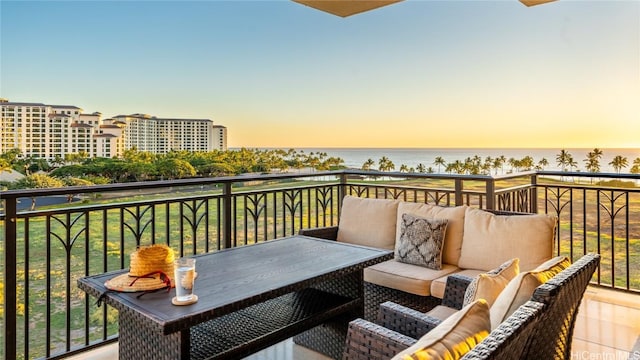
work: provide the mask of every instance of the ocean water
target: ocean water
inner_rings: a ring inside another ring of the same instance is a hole
[[[306,152],[326,152],[328,156],[341,157],[347,167],[360,169],[367,159],[372,159],[375,163],[373,168],[378,169],[378,160],[385,155],[395,164],[395,171],[399,171],[402,164],[415,168],[421,163],[427,168],[432,167],[434,172],[438,172],[438,168],[434,163],[436,157],[441,156],[448,164],[457,160],[463,161],[469,157],[480,156],[483,160],[488,156],[495,158],[503,155],[507,158],[521,159],[527,156],[531,156],[537,164],[542,158],[546,158],[549,164],[543,169],[551,171],[562,170],[555,160],[562,149],[548,149],[530,148],[526,149],[504,148],[491,149],[485,148],[462,148],[458,149],[448,148],[444,149],[428,148],[304,148],[295,150]],[[609,164],[615,156],[620,155],[627,158],[629,166],[621,173],[628,173],[634,160],[640,157],[640,149],[625,149],[601,148],[603,155],[600,161],[601,172],[615,172]],[[577,170],[585,171],[585,160],[589,152],[594,149],[582,148],[567,149],[569,153],[578,164]],[[505,173],[509,168],[508,164],[504,165]],[[444,167],[440,167],[440,172],[444,172]]]

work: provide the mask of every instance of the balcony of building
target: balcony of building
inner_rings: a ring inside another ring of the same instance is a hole
[[[625,359],[637,353],[640,318],[640,192],[637,175],[552,172],[531,172],[497,176],[402,173],[384,173],[373,171],[346,170],[340,171],[228,177],[2,192],[3,212],[0,223],[4,236],[2,247],[4,262],[1,269],[4,282],[2,337],[4,357],[8,359],[30,359],[34,358],[117,359],[117,314],[114,309],[94,306],[94,300],[77,288],[77,278],[127,268],[128,256],[137,246],[154,243],[167,243],[181,256],[218,251],[296,234],[302,228],[336,225],[339,219],[341,200],[344,195],[375,198],[387,198],[446,206],[465,205],[486,209],[555,214],[559,219],[553,252],[576,260],[586,252],[598,252],[603,258],[582,303],[574,335],[572,354],[577,359]],[[288,340],[253,355],[249,359],[325,358]],[[62,204],[45,206],[52,199],[61,199]],[[35,211],[23,205],[36,203]]]

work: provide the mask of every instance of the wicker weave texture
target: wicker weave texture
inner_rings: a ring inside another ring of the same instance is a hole
[[[600,261],[600,254],[587,254],[544,284],[538,287],[534,293],[532,300],[543,303],[546,307],[541,321],[544,325],[536,328],[535,334],[531,338],[531,342],[528,346],[526,359],[571,359],[571,345],[577,313],[584,293]]]
[[[381,304],[377,323],[384,327],[402,334],[413,338],[418,339],[434,328],[443,321],[423,313],[392,302],[386,302]]]
[[[536,327],[541,325],[539,323],[543,310],[544,305],[533,301],[529,301],[519,308],[486,338],[461,358],[465,360],[480,359],[511,360],[523,358],[523,352]]]
[[[380,304],[389,301],[396,303],[421,312],[427,312],[441,303],[441,299],[430,296],[423,296],[417,295],[367,282],[364,282],[364,319],[374,322],[377,318]]]
[[[226,358],[231,359],[247,355],[270,345],[278,339],[283,340],[298,333],[301,329],[321,323],[324,317],[329,317],[331,313],[326,313],[351,299],[329,294],[313,289],[305,290],[279,297],[270,301],[264,302],[202,324],[191,329],[191,358],[195,360],[200,359],[206,359],[213,355],[217,358]]]
[[[346,314],[304,332],[293,337],[294,343],[305,347],[323,354],[333,359],[340,359],[344,351],[344,346],[347,333],[347,329],[349,321],[357,317],[353,314]]]
[[[341,277],[340,281],[332,280],[314,284],[313,288],[329,293],[356,299],[359,299],[359,305],[354,311],[331,320],[321,325],[297,335],[293,339],[295,343],[321,353],[327,356],[338,360],[342,355],[347,332],[347,326],[348,322],[363,315],[362,303],[362,270],[346,276]]]
[[[414,344],[417,340],[360,318],[349,323],[348,333],[343,358],[345,360],[360,360],[389,359],[399,352]]]
[[[144,321],[139,313],[126,309],[119,310],[119,359],[156,360],[177,360],[184,359],[181,353],[181,333],[174,333],[169,335],[163,336],[157,333],[157,329],[153,329],[147,326],[148,322]],[[162,348],[164,351],[157,351]]]
[[[473,280],[473,278],[466,276],[458,274],[452,274],[447,277],[447,280],[444,294],[441,305],[456,309],[462,309],[466,290],[469,285]]]
[[[498,359],[502,360],[521,359],[571,359],[571,344],[577,311],[587,286],[599,263],[599,254],[588,254],[554,277],[546,283],[537,288],[531,300],[522,306],[487,337],[461,359]],[[406,347],[399,347],[397,338],[415,340],[423,330],[410,328],[424,326],[412,318],[420,318],[421,312],[391,303],[386,303],[381,307],[380,314],[381,320],[386,326],[378,325],[362,319],[351,322],[348,333],[344,359],[388,359]],[[387,328],[387,326],[396,328],[406,333],[416,334],[415,338]]]
[[[303,235],[313,237],[329,240],[336,240],[337,238],[338,226],[333,226],[331,227],[323,227],[304,229],[299,229],[299,235]]]

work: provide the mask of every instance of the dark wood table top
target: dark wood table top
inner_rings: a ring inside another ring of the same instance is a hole
[[[138,293],[107,292],[105,302],[119,310],[133,310],[141,316],[141,320],[150,321],[159,333],[167,334],[187,329],[195,325],[269,299],[305,288],[314,283],[335,278],[391,258],[392,251],[365,247],[298,235],[251,245],[195,256],[197,277],[193,291],[199,298],[197,303],[186,306],[176,306],[171,304],[171,300],[175,295],[175,290],[149,293],[137,299]],[[105,281],[129,270],[121,270],[94,276],[85,277],[78,280],[78,284],[81,289],[96,297],[106,291]]]

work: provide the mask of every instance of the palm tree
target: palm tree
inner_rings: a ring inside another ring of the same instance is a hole
[[[556,156],[556,163],[561,167],[562,171],[567,171],[567,167],[569,162],[569,160],[571,157],[570,153],[566,150],[562,149],[560,153]]]
[[[466,158],[463,165],[466,174],[473,174],[475,175],[480,173],[480,159],[477,155],[476,157],[472,158]]]
[[[455,168],[454,163],[447,163],[445,167],[445,172],[450,173],[450,174],[454,172]]]
[[[519,172],[519,163],[520,161],[512,157],[508,159],[508,162],[511,167],[511,172],[515,171],[518,172]]]
[[[538,169],[540,170],[544,170],[545,167],[549,165],[549,163],[547,159],[545,158],[543,158],[538,161]]]
[[[371,169],[375,164],[374,160],[373,160],[370,158],[364,162],[362,166],[362,170],[369,171],[367,170],[371,170]]]
[[[456,160],[456,161],[452,163],[448,163],[446,166],[446,171],[453,173],[460,174],[464,174],[466,170],[465,168],[465,164],[461,161],[460,160]]]
[[[416,168],[419,173],[424,173],[426,172],[426,168],[424,164],[420,163],[419,163]]]
[[[600,172],[600,164],[599,162],[603,155],[603,153],[601,149],[595,148],[595,149],[587,154],[587,158],[583,160],[586,164],[586,170],[589,172],[595,173]]]
[[[487,156],[484,161],[484,162],[482,166],[483,173],[487,175],[490,175],[491,171],[491,169],[493,166],[494,160],[491,156]]]
[[[405,164],[401,164],[400,168],[399,169],[400,172],[409,172],[409,169],[407,165]]]
[[[395,169],[395,166],[392,161],[385,156],[381,157],[383,158],[380,158],[378,163],[379,165],[379,170],[382,171],[390,171]]]
[[[534,167],[534,159],[530,156],[526,156],[520,160],[520,163],[522,170],[527,171],[532,170]]]
[[[497,175],[497,173],[498,169],[502,169],[502,173],[504,173],[503,168],[502,168],[506,160],[506,159],[503,154],[503,156],[497,157],[494,160],[493,158],[492,166],[495,170],[495,174]]]
[[[437,156],[435,159],[433,164],[437,166],[438,168],[438,173],[440,173],[440,168],[441,166],[445,166],[447,165],[445,160],[441,156]]]
[[[598,158],[599,159],[603,156],[603,152],[602,150],[598,148],[594,148],[593,151],[593,152]]]
[[[570,171],[573,171],[574,168],[577,168],[578,162],[574,160],[573,156],[569,155],[567,160],[567,164],[569,167]]]
[[[640,157],[634,159],[633,164],[630,170],[631,173],[634,174],[640,174]]]
[[[609,164],[613,167],[615,171],[619,174],[622,169],[627,167],[628,166],[628,162],[627,158],[617,154]]]

